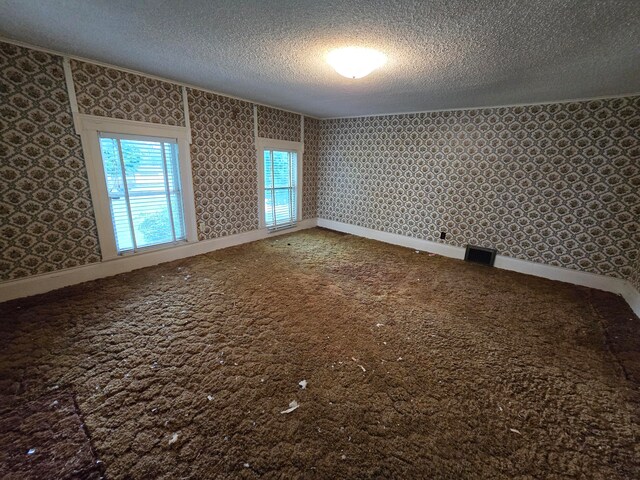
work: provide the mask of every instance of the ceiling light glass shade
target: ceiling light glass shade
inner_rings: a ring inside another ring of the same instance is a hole
[[[374,49],[361,47],[347,47],[333,50],[328,54],[326,60],[339,74],[347,78],[356,79],[364,77],[385,64],[387,60],[386,55]]]

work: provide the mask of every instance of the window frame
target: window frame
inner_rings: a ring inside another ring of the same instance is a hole
[[[180,244],[197,242],[197,229],[189,143],[190,136],[188,128],[81,114],[77,114],[92,200],[98,235],[103,261],[138,255],[151,251],[172,248]],[[118,253],[117,249],[105,176],[99,138],[100,132],[118,135],[130,135],[162,139],[175,139],[178,146],[178,158],[186,240],[160,244],[141,248],[135,251]]]
[[[274,232],[293,227],[302,220],[303,190],[303,171],[304,143],[258,137],[256,140],[256,148],[258,175],[258,204],[259,226],[262,229],[266,229],[270,232]],[[266,225],[265,214],[265,181],[264,154],[265,150],[274,150],[295,152],[297,160],[296,171],[297,169],[296,186],[296,211],[294,223],[281,226],[269,227]]]

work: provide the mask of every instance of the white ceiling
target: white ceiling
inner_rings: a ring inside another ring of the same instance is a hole
[[[239,97],[320,117],[332,117],[541,102],[640,93],[640,0],[297,0],[154,0],[0,0],[0,34],[14,40],[155,75]],[[333,47],[356,45],[378,48],[390,57],[386,66],[366,78],[354,81],[341,77],[324,62],[323,56]]]

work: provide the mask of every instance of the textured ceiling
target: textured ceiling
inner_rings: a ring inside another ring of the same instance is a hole
[[[640,0],[385,0],[300,0],[296,1],[188,0],[1,0],[0,5],[0,33],[7,38],[180,81],[216,91],[320,117],[330,117],[554,101],[640,92]],[[387,65],[370,76],[356,81],[341,77],[326,64],[323,57],[330,48],[349,45],[375,47],[390,56]]]

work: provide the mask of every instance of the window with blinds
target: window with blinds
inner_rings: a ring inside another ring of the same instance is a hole
[[[265,225],[271,229],[276,229],[294,225],[297,219],[297,153],[293,151],[270,150],[264,149],[264,161]]]
[[[104,133],[99,133],[99,140],[113,227],[118,254],[133,252],[156,245],[175,243],[186,239],[178,157],[178,146],[175,139],[168,139]]]

